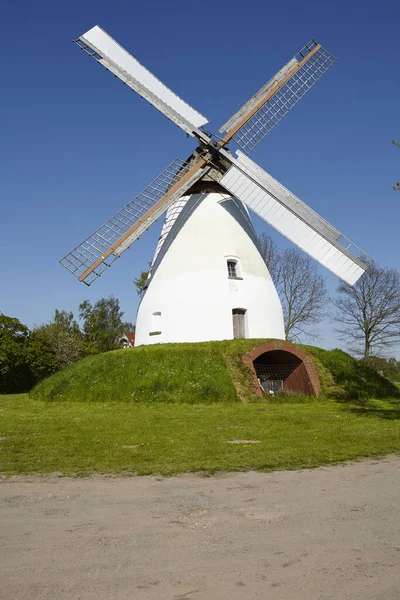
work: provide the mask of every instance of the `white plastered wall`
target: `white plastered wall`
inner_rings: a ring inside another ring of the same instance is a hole
[[[245,309],[246,338],[275,338],[284,339],[284,328],[281,304],[265,263],[251,237],[252,226],[247,211],[241,202],[213,193],[202,196],[195,209],[177,230],[176,210],[170,209],[176,222],[170,230],[173,240],[167,250],[158,248],[161,257],[158,266],[156,261],[148,286],[138,310],[136,329],[135,345],[175,342],[192,342],[229,339],[233,338],[232,310],[236,308]],[[242,279],[228,279],[227,259],[238,260],[238,274]],[[186,205],[181,200],[193,201],[193,196],[180,200],[182,209]]]

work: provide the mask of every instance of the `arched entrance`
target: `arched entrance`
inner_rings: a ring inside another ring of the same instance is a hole
[[[320,396],[320,381],[310,355],[288,342],[282,341],[275,341],[262,344],[249,353],[242,356],[242,361],[251,371],[253,378],[254,390],[259,397],[265,392],[273,391],[294,392]]]

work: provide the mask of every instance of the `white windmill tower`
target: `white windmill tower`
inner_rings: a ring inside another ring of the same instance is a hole
[[[75,41],[80,48],[147,100],[191,136],[196,137],[200,145],[186,161],[176,159],[154,181],[108,221],[59,262],[88,286],[161,216],[167,212],[144,295],[138,311],[135,344],[141,344],[229,339],[236,337],[266,338],[285,338],[281,305],[267,268],[260,254],[248,208],[344,281],[353,285],[368,267],[368,258],[358,247],[246,156],[291,109],[336,60],[314,40],[305,46],[234,115],[220,129],[224,137],[214,136],[203,128],[209,121],[177,96],[99,27],[95,26]],[[232,140],[241,149],[233,155],[226,146]]]

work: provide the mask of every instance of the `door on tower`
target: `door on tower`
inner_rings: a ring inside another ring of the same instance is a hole
[[[245,323],[245,318],[246,310],[242,309],[232,309],[233,329],[233,335],[234,339],[241,338],[246,338]]]

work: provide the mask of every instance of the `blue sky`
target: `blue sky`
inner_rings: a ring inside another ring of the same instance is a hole
[[[338,58],[336,64],[250,156],[356,243],[381,265],[399,268],[400,192],[394,192],[390,186],[400,178],[400,153],[390,142],[400,138],[399,106],[400,96],[398,26],[400,18],[400,2],[393,0],[354,2],[237,2],[131,2],[75,1],[65,2],[10,2],[2,7],[2,26],[0,176],[0,311],[31,326],[48,321],[56,308],[77,311],[78,304],[86,298],[93,301],[112,294],[120,299],[127,320],[135,321],[138,299],[132,283],[152,256],[161,226],[160,221],[88,289],[60,266],[57,261],[133,197],[176,157],[186,158],[195,146],[193,140],[78,50],[70,41],[98,23],[178,94],[211,120],[210,129],[216,132],[222,123],[313,36]],[[253,219],[258,232],[270,233],[282,248],[289,244],[260,220]],[[327,321],[323,325],[324,347],[340,345]],[[334,293],[338,279],[326,273],[329,292]]]

